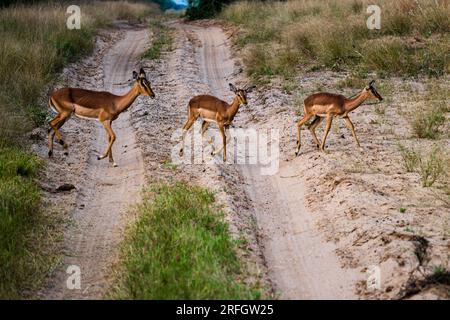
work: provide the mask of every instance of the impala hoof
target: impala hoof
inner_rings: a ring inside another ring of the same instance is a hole
[[[295,153],[296,158],[298,156],[299,152],[297,150]]]
[[[113,167],[117,167],[119,166],[115,163],[113,163]]]
[[[51,150],[48,151],[48,156],[49,158],[52,157],[53,153],[53,151]]]
[[[59,144],[63,146],[65,145],[64,141],[61,139],[60,141],[59,139]]]
[[[183,156],[183,149],[180,149],[179,154],[181,156]]]
[[[70,155],[69,154],[68,151],[65,151],[64,154],[66,156]]]

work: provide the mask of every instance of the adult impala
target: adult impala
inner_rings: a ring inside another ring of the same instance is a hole
[[[313,116],[315,117],[308,127],[318,148],[324,151],[325,144],[327,136],[331,127],[332,121],[335,116],[341,116],[346,122],[347,127],[350,129],[357,145],[360,149],[360,144],[355,132],[354,126],[348,115],[352,111],[359,107],[364,101],[370,98],[374,98],[382,101],[383,99],[374,86],[374,80],[372,80],[358,95],[350,99],[342,95],[323,92],[314,94],[307,97],[304,101],[304,117],[297,122],[298,135],[297,136],[297,148],[295,154],[297,156],[301,146],[301,126]],[[324,136],[321,145],[315,133],[315,129],[320,123],[326,116],[326,127]]]
[[[49,105],[57,114],[49,123],[50,127],[48,137],[48,154],[50,158],[53,153],[53,141],[55,135],[65,150],[66,156],[68,147],[63,140],[59,130],[62,126],[72,114],[80,118],[96,120],[100,121],[103,125],[107,133],[108,139],[108,146],[105,152],[102,156],[98,156],[98,161],[109,156],[109,161],[116,167],[112,154],[112,147],[115,140],[116,136],[111,127],[113,121],[118,118],[119,114],[128,109],[139,95],[155,97],[149,82],[143,69],[141,68],[139,74],[134,70],[133,73],[134,84],[127,94],[120,96],[107,92],[100,92],[76,88],[63,88],[58,90],[51,94],[49,101]]]
[[[204,135],[210,123],[216,123],[222,136],[222,147],[211,153],[214,155],[218,154],[223,148],[223,161],[226,162],[226,145],[227,143],[225,130],[228,129],[239,109],[240,105],[247,105],[247,93],[253,92],[254,86],[241,89],[236,88],[231,82],[229,85],[230,90],[236,94],[233,100],[230,104],[215,97],[210,95],[199,95],[194,97],[189,101],[188,108],[188,118],[183,127],[182,144],[180,151],[180,156],[183,155],[185,135],[192,125],[200,116],[203,119],[201,133]]]

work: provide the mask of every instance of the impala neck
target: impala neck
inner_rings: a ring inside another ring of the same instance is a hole
[[[228,118],[229,116],[230,121],[232,121],[238,110],[240,106],[240,104],[238,96],[235,96],[235,97],[227,110]]]
[[[139,95],[140,95],[137,85],[134,85],[129,92],[124,95],[119,97],[118,102],[116,108],[117,108],[117,112],[120,113],[128,109]]]
[[[368,97],[367,92],[364,90],[361,92],[355,97],[351,99],[346,99],[344,106],[345,110],[349,112],[359,107]]]

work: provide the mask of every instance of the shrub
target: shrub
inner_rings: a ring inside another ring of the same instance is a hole
[[[440,135],[440,129],[445,122],[446,122],[446,118],[443,105],[439,103],[431,102],[434,106],[429,107],[425,110],[417,110],[415,113],[412,125],[415,133],[419,138],[437,139]]]

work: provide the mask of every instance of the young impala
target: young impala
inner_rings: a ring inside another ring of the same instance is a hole
[[[314,94],[307,97],[304,101],[304,117],[297,122],[298,135],[297,136],[297,148],[295,154],[297,156],[301,146],[301,126],[313,116],[315,117],[308,127],[318,148],[324,151],[326,139],[332,124],[333,117],[340,116],[345,119],[347,127],[350,129],[358,147],[361,147],[355,132],[354,126],[348,115],[352,111],[359,107],[364,101],[370,98],[375,98],[380,101],[384,100],[374,87],[374,80],[372,80],[356,97],[349,99],[341,95],[323,92]],[[320,124],[324,117],[326,117],[326,130],[321,144],[320,145],[315,132],[316,127]]]
[[[113,121],[118,118],[119,114],[128,109],[139,95],[155,97],[149,82],[143,69],[141,67],[139,75],[135,70],[133,73],[134,84],[130,91],[121,97],[108,92],[100,92],[74,88],[63,88],[58,90],[51,94],[49,101],[49,105],[57,114],[49,123],[50,127],[48,137],[48,154],[50,158],[53,153],[53,142],[55,134],[61,145],[63,145],[67,156],[68,145],[63,140],[59,130],[62,126],[72,114],[80,118],[96,120],[100,121],[103,125],[107,133],[108,139],[108,146],[105,152],[102,156],[98,156],[98,161],[109,156],[109,161],[116,167],[112,154],[112,146],[116,138],[111,126]]]
[[[226,145],[227,143],[225,130],[229,127],[238,111],[241,104],[247,105],[247,94],[254,90],[254,86],[242,89],[238,89],[231,82],[229,85],[231,91],[235,92],[235,96],[231,104],[209,95],[199,95],[194,97],[189,101],[188,108],[188,118],[183,127],[182,144],[180,151],[180,156],[183,155],[185,135],[192,125],[200,116],[203,119],[201,133],[204,135],[210,123],[216,123],[222,136],[222,147],[217,150],[212,152],[212,155],[217,155],[223,148],[223,161],[226,162]]]

